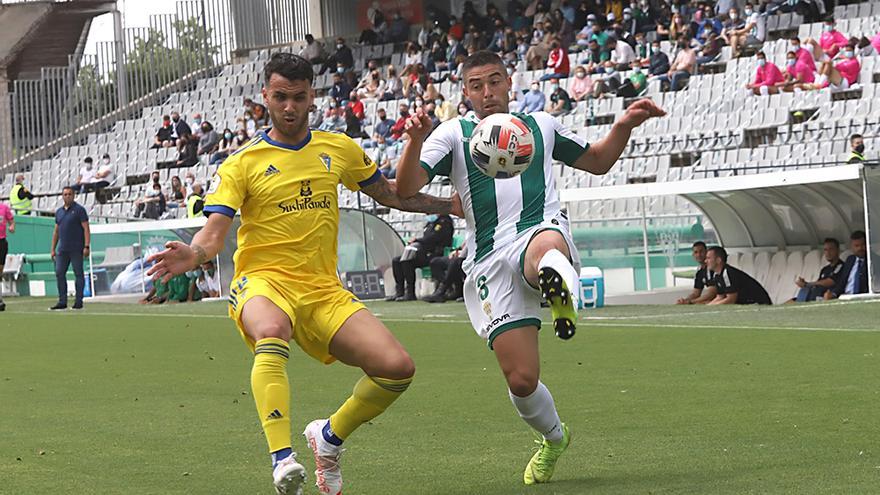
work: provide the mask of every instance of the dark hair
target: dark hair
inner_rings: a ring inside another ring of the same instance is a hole
[[[856,133],[850,136],[850,140],[852,141],[856,139],[862,138],[864,137],[860,134]]]
[[[789,38],[790,41],[798,41],[800,44],[800,38],[796,35],[794,35]]]
[[[726,264],[728,259],[728,255],[726,251],[723,247],[719,246],[713,246],[708,249],[709,252],[712,252],[718,257]]]
[[[697,241],[693,243],[692,247],[702,247],[703,249],[707,249],[707,246],[705,242],[701,241]]]
[[[314,40],[314,36],[313,38],[312,34],[306,34],[305,36],[305,40],[310,43]]]
[[[62,193],[67,190],[70,190],[74,195],[76,194],[76,190],[71,186],[64,186],[62,189]]]
[[[824,244],[832,243],[835,247],[839,249],[840,245],[839,241],[836,238],[830,237],[824,239],[823,245]]]
[[[311,85],[314,80],[314,72],[311,63],[301,56],[290,53],[280,52],[273,55],[264,67],[264,85],[268,85],[272,75],[277,74],[291,81],[298,80],[302,80],[306,81]]]
[[[92,163],[93,161],[92,157],[91,156],[87,156],[84,158],[84,162],[88,163]]]
[[[866,234],[864,231],[860,230],[856,230],[851,234],[850,239],[851,240],[866,240]]]
[[[103,158],[110,158],[110,157],[109,153],[104,153],[102,157]]]
[[[762,51],[758,51],[755,55],[756,55],[756,57],[766,58],[766,54]]]
[[[501,68],[503,73],[506,75],[506,68],[500,56],[495,53],[488,50],[478,50],[464,60],[462,67],[462,75],[464,75],[470,70],[476,67],[487,65],[497,65]]]

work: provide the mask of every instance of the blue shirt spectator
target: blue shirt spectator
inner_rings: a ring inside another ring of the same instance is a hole
[[[329,91],[329,95],[335,99],[339,103],[343,100],[348,99],[352,89],[350,85],[345,80],[342,75],[337,73],[338,74],[334,74],[334,83],[332,87]]]
[[[532,83],[530,91],[526,93],[522,101],[518,110],[519,112],[528,113],[543,111],[546,99],[545,95],[540,90],[540,86],[536,83]]]
[[[82,252],[85,246],[85,236],[83,224],[89,220],[87,212],[84,207],[74,201],[71,205],[67,207],[63,206],[58,208],[55,213],[55,222],[58,227],[58,244],[56,248],[56,252]]]

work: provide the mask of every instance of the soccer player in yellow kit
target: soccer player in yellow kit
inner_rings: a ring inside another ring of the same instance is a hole
[[[356,383],[352,395],[329,419],[314,420],[303,433],[316,458],[316,484],[323,494],[338,495],[343,487],[339,464],[342,443],[359,426],[382,413],[408,387],[414,374],[414,362],[388,329],[342,286],[336,271],[338,222],[337,185],[341,183],[353,191],[361,190],[383,205],[404,210],[439,214],[460,213],[459,203],[422,194],[400,201],[394,183],[386,180],[356,143],[345,135],[308,129],[308,110],[314,99],[312,66],[304,58],[286,53],[275,54],[264,68],[265,85],[262,91],[273,124],[224,161],[214,178],[204,208],[208,222],[194,237],[190,245],[171,241],[164,251],[151,257],[150,276],[167,278],[185,272],[214,257],[221,250],[236,211],[241,212],[234,278],[230,291],[229,313],[255,357],[251,376],[253,394],[272,458],[274,484],[278,494],[300,494],[305,477],[303,466],[297,463],[291,448],[290,388],[286,370],[291,338],[310,356],[328,365],[336,360],[362,369],[366,375]]]

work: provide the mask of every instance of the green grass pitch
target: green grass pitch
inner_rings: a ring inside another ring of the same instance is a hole
[[[573,441],[550,484],[524,488],[521,473],[532,451],[534,436],[514,413],[492,354],[469,327],[462,304],[370,303],[409,350],[418,365],[415,384],[388,412],[352,435],[343,458],[347,494],[467,495],[552,494],[864,494],[880,492],[880,386],[880,302],[762,308],[618,307],[586,312],[573,341],[558,341],[547,324],[541,334],[543,378],[554,394],[562,418],[572,427]],[[82,313],[49,314],[50,300],[10,300],[0,319],[0,494],[272,494],[268,457],[249,389],[250,356],[220,303],[158,307],[91,303]],[[323,366],[294,351],[290,364],[295,448],[310,472],[314,464],[299,432],[310,419],[328,416],[348,395],[360,372],[341,365]],[[311,475],[305,493],[317,493]]]

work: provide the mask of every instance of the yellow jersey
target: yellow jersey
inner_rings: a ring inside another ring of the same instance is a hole
[[[338,183],[355,192],[382,177],[375,164],[353,140],[344,134],[311,130],[308,136],[296,146],[275,141],[268,136],[268,131],[262,131],[223,162],[212,180],[204,206],[205,215],[222,214],[232,217],[241,210],[241,225],[237,234],[238,247],[234,257],[236,276],[261,273],[270,277],[292,278],[312,287],[339,281],[337,274],[337,242],[339,215],[337,197]]]

